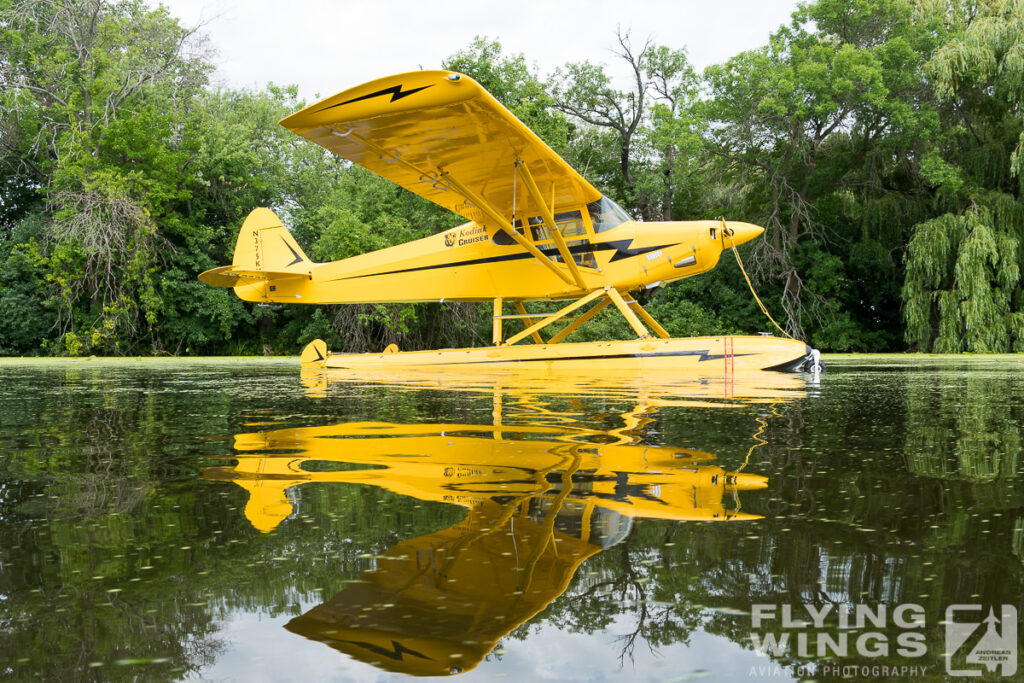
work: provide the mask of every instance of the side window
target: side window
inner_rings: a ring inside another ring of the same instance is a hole
[[[526,219],[527,226],[529,227],[529,231],[528,235],[534,243],[538,243],[552,241],[549,233],[540,216],[533,216]],[[526,234],[523,229],[523,221],[518,219],[514,222],[514,226],[520,234]]]
[[[555,226],[565,239],[568,247],[573,255],[573,259],[579,266],[596,268],[596,260],[589,238],[588,229],[581,211],[574,211],[562,212],[554,215]],[[524,221],[519,219],[514,222],[514,227],[522,234],[526,234],[556,262],[562,261],[561,257],[556,251],[555,243],[541,217],[537,216],[527,217],[525,221],[529,233],[524,233]],[[582,236],[585,239],[574,239]]]
[[[578,266],[596,268],[596,259],[589,239],[575,240],[570,238],[582,236],[587,238],[587,229],[583,219],[582,212],[577,210],[555,214],[556,227],[565,239],[574,260]],[[561,260],[560,256],[555,258]]]
[[[587,234],[581,212],[577,210],[568,212],[559,213],[554,216],[556,226],[563,237],[568,238]]]

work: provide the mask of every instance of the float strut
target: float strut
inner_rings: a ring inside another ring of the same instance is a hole
[[[523,315],[524,327],[528,328],[533,325],[533,319],[529,315],[521,301],[514,302],[514,306],[518,314]],[[533,332],[532,337],[533,341],[538,344],[543,344],[544,342],[542,338],[538,332]]]
[[[661,338],[669,338],[670,336],[667,332],[650,314],[646,312],[640,304],[636,301],[635,296],[633,301],[629,302],[629,306],[640,318],[649,327]]]
[[[583,306],[605,294],[602,289],[596,289],[575,302],[564,307],[558,311],[548,316],[524,330],[509,338],[506,343],[510,345],[514,344],[526,337],[573,312]]]
[[[621,295],[614,287],[607,287],[605,293],[631,326],[639,339],[642,339],[649,336],[649,332],[643,325],[637,316],[630,307],[626,304]]]
[[[503,322],[502,315],[503,299],[497,296],[493,301],[493,313],[492,336],[492,341],[495,346],[501,345],[503,334]]]
[[[606,298],[601,300],[579,317],[555,335],[549,339],[549,344],[554,344],[560,342],[610,304],[610,300]]]

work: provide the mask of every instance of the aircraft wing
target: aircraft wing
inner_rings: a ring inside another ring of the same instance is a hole
[[[520,178],[515,180],[514,162],[521,160],[527,165],[546,203],[554,199],[554,210],[578,206],[600,199],[600,193],[482,87],[468,76],[446,71],[418,71],[378,79],[335,95],[282,119],[280,124],[346,159],[468,219],[487,224],[487,217],[467,200],[465,194],[453,190],[453,180],[486,200],[511,220],[514,201],[516,218],[540,214]]]

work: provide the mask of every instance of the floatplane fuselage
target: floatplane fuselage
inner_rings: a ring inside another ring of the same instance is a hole
[[[252,302],[321,304],[444,301],[518,301],[578,298],[606,286],[623,292],[652,287],[712,270],[726,247],[748,241],[763,231],[754,224],[719,221],[637,222],[628,219],[594,234],[592,226],[603,215],[585,208],[560,214],[573,217],[557,224],[562,230],[567,222],[589,238],[569,247],[582,282],[567,281],[549,269],[540,267],[535,257],[517,244],[502,230],[492,231],[473,221],[422,239],[333,262],[319,263],[311,262],[274,213],[264,208],[251,213],[239,234],[233,266],[211,271],[208,280],[219,271],[252,269],[253,275],[227,281],[241,299]],[[560,256],[552,239],[533,241],[538,250],[557,264]],[[262,277],[265,270],[276,274],[272,278]]]

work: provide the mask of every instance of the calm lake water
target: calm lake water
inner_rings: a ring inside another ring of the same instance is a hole
[[[1019,641],[1017,613],[1024,614],[1024,499],[1022,451],[1024,372],[1022,358],[914,359],[857,357],[834,360],[820,381],[790,374],[711,380],[407,377],[361,381],[301,374],[293,361],[0,361],[0,676],[16,680],[391,680],[413,675],[454,675],[461,680],[781,680],[945,675],[947,671],[1016,672],[1016,653],[986,664],[981,652],[1011,652]]]

